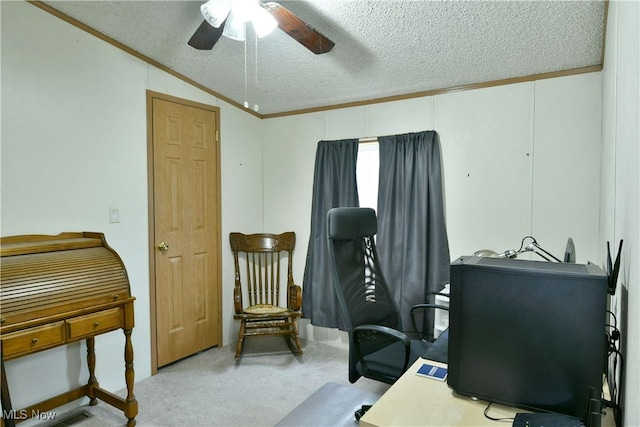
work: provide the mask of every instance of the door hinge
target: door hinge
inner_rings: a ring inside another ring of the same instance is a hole
[[[216,140],[216,142],[219,142],[219,132],[217,129],[215,134]]]

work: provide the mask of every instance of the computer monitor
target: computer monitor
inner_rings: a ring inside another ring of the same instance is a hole
[[[481,257],[460,257],[451,264],[448,365],[448,385],[457,393],[489,401],[536,411],[549,411],[578,417],[587,425],[589,396],[595,389],[597,397],[601,393],[605,358],[605,324],[607,289],[607,276],[597,266]]]

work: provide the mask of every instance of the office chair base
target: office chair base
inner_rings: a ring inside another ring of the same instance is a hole
[[[356,411],[355,412],[354,417],[355,415],[355,420],[360,420],[360,418],[373,406],[371,405],[362,405],[361,408]]]

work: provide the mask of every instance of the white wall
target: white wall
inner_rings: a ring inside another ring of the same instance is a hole
[[[262,174],[261,121],[185,83],[25,2],[1,2],[2,60],[2,172],[1,193],[2,235],[33,234],[57,234],[64,231],[104,231],[108,243],[121,255],[129,275],[132,293],[135,297],[136,326],[133,333],[136,381],[151,375],[148,239],[146,89],[221,107],[222,201],[222,235],[239,228],[262,229],[262,189],[259,184]],[[34,403],[85,382],[87,378],[84,343],[74,344],[8,362],[7,369],[14,409]],[[103,387],[114,391],[124,387],[123,334],[116,331],[96,339],[97,377]],[[223,312],[223,343],[235,340],[232,317],[232,304],[225,304]],[[227,240],[223,238],[223,283],[233,283],[232,262]],[[110,205],[120,208],[121,223],[110,225],[108,215]],[[223,300],[232,303],[231,288],[224,287]]]
[[[598,239],[599,207],[601,124],[601,75],[596,73],[573,78],[563,78],[540,81],[536,83],[533,169],[532,232],[543,246],[562,259],[567,238],[572,237],[575,244],[578,262],[599,262],[599,251],[603,243]]]
[[[617,292],[612,301],[612,311],[616,313],[622,334],[622,350],[625,355],[624,398],[624,426],[640,426],[640,409],[637,403],[640,399],[640,248],[640,170],[640,6],[639,2],[615,1],[609,3],[603,79],[602,181],[601,186],[600,241],[610,241],[616,251],[619,240],[624,239],[621,266]],[[600,259],[604,260],[607,255],[603,252]]]
[[[599,172],[601,105],[601,74],[594,73],[373,105],[264,120],[263,124],[264,152],[264,229],[278,231],[290,228],[297,233],[298,240],[293,274],[298,282],[302,281],[310,224],[311,196],[316,145],[319,140],[376,136],[435,129],[440,135],[444,168],[448,233],[452,260],[483,248],[498,250],[518,249],[524,236],[532,234],[545,249],[562,258],[568,236],[575,240],[578,262],[597,261],[599,243],[597,239],[599,203]],[[345,336],[335,331],[311,326],[307,320],[303,320],[303,336],[344,346]]]
[[[520,84],[435,96],[435,129],[440,135],[443,155],[447,217],[447,227],[452,261],[463,255],[469,255],[480,249],[486,248],[500,252],[510,249],[518,249],[522,238],[531,234],[532,126],[533,120],[532,103],[534,83]]]

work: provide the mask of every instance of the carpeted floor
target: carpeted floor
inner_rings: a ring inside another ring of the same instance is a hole
[[[246,340],[243,356],[238,363],[234,359],[235,345],[211,349],[161,369],[156,375],[136,383],[134,389],[139,405],[137,426],[272,426],[327,382],[349,384],[347,378],[348,355],[347,350],[311,341],[303,341],[304,352],[303,356],[293,356],[281,337],[257,337]],[[94,416],[73,425],[84,427],[119,426],[127,424],[123,413],[101,402],[97,406],[80,408]],[[389,385],[362,378],[352,386],[382,395]],[[62,413],[57,422],[66,417]]]

